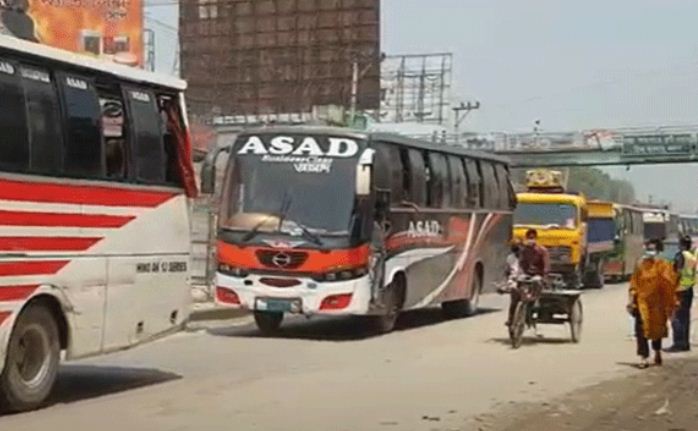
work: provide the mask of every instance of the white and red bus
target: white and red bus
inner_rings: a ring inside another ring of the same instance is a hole
[[[360,133],[342,129],[291,127],[250,130],[239,135],[235,143],[226,149],[230,156],[221,191],[217,255],[216,297],[219,304],[253,310],[260,331],[277,331],[285,314],[366,316],[380,332],[391,330],[400,311],[440,305],[448,316],[471,315],[477,308],[479,296],[503,276],[512,233],[512,210],[516,204],[506,159],[453,146],[435,145],[394,135]],[[211,153],[202,172],[202,191],[213,193],[217,153]]]
[[[188,278],[190,251],[189,197],[196,193],[183,95],[186,86],[183,81],[93,59],[0,35],[0,406],[14,412],[38,407],[47,396],[55,381],[61,350],[69,360],[124,349],[180,328],[188,318],[190,297]]]

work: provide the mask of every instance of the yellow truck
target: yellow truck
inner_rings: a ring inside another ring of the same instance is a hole
[[[603,268],[603,261],[613,249],[615,232],[613,221],[613,204],[609,202],[588,201],[584,195],[565,191],[562,172],[539,169],[527,172],[526,181],[527,192],[517,194],[518,202],[514,215],[514,239],[522,240],[529,229],[537,230],[540,244],[548,249],[551,262],[551,272],[562,275],[568,288],[602,288],[604,283]]]

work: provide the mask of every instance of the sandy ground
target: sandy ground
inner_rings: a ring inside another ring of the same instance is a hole
[[[509,416],[513,407],[522,411],[517,415],[535,427],[536,411],[527,402],[542,406],[567,394],[615,378],[633,378],[640,372],[628,365],[635,361],[633,341],[629,339],[630,321],[624,310],[626,286],[621,285],[584,293],[585,321],[582,343],[571,344],[567,327],[540,327],[544,338],[530,336],[519,351],[509,348],[504,322],[507,297],[485,296],[483,313],[468,319],[444,322],[438,309],[406,314],[396,332],[375,338],[361,332],[352,319],[306,321],[301,319],[289,324],[280,338],[260,338],[248,320],[200,324],[190,331],[135,350],[64,366],[51,405],[37,412],[0,417],[0,431],[49,430],[151,431],[168,430],[301,430],[307,431],[378,430],[463,430],[518,429],[495,421]],[[679,366],[673,362],[690,356],[683,355],[669,361],[667,371]],[[562,428],[539,427],[523,429],[554,430]]]
[[[541,403],[525,403],[513,405],[490,416],[480,416],[477,421],[480,429],[495,431],[535,431],[548,430],[571,431],[698,431],[698,401],[696,397],[696,385],[698,381],[698,359],[674,361],[663,367],[635,373],[630,376],[609,381],[579,390],[560,398]]]

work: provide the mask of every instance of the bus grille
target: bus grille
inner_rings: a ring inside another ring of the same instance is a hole
[[[260,250],[256,252],[257,258],[261,264],[270,268],[283,269],[296,269],[302,266],[306,261],[309,255],[305,252],[293,251],[265,250]]]

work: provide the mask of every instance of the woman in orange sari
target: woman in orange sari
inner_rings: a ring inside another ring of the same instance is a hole
[[[677,276],[671,263],[659,258],[658,255],[663,249],[662,241],[654,240],[646,244],[644,257],[638,262],[630,283],[628,310],[635,318],[636,326],[637,354],[641,357],[640,367],[646,369],[649,365],[650,343],[655,355],[654,360],[655,365],[662,365],[661,348],[662,339],[668,336],[668,321],[671,317],[676,304],[675,292]]]

